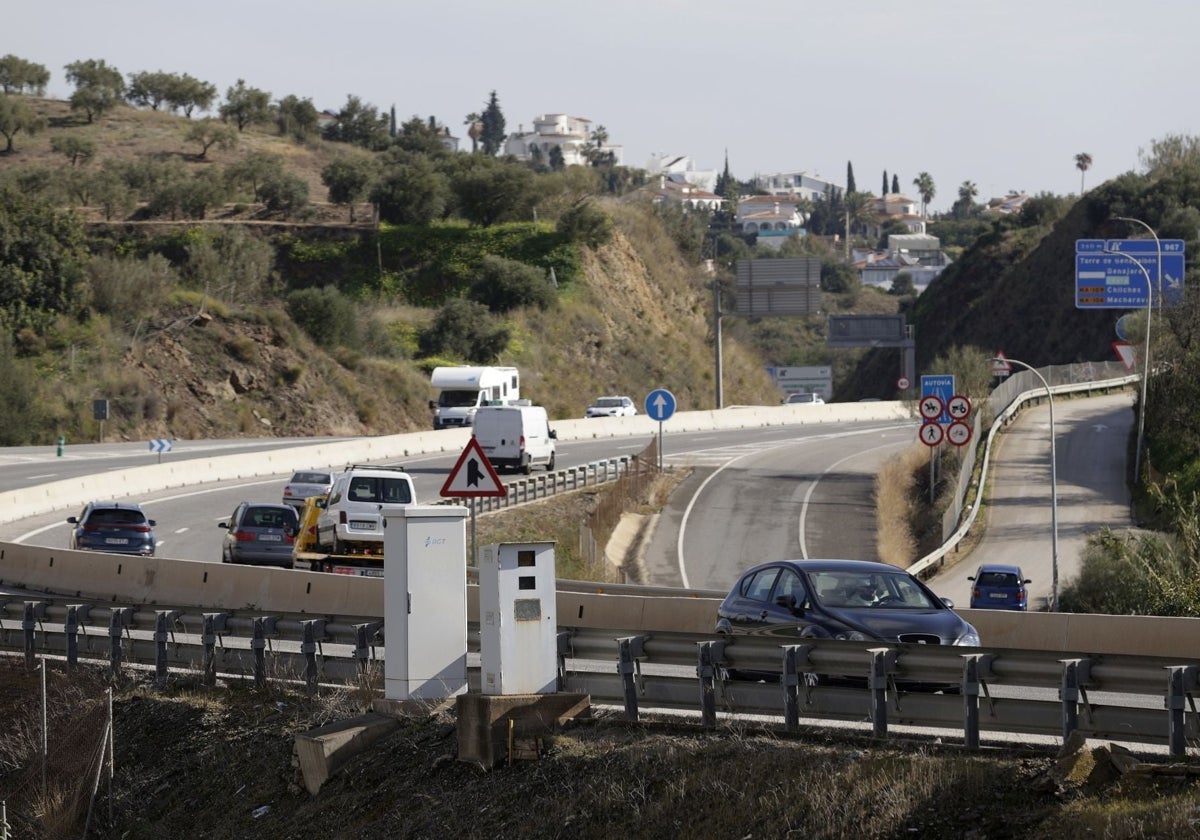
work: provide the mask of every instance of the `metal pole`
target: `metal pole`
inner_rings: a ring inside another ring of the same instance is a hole
[[[1049,603],[1049,612],[1057,611],[1058,601],[1058,536],[1057,503],[1056,462],[1054,408],[1053,394],[1047,380],[1035,368],[1020,360],[1008,358],[1009,363],[1019,365],[1034,374],[1046,390],[1049,405],[1050,423],[1050,446],[1051,492],[1052,499],[1051,510],[1052,536],[1052,591]],[[991,361],[1000,361],[1000,357],[993,357]]]
[[[723,409],[723,371],[721,314],[720,305],[719,285],[715,273],[712,278],[714,301],[714,333],[715,355],[715,401],[717,409]]]
[[[1135,483],[1141,483],[1141,458],[1144,436],[1145,409],[1147,398],[1147,387],[1150,368],[1150,335],[1153,303],[1152,282],[1147,270],[1140,262],[1126,253],[1104,248],[1104,252],[1125,257],[1142,271],[1147,283],[1147,301],[1146,314],[1145,341],[1139,410],[1138,415],[1138,428],[1135,452],[1135,470],[1134,479]]]

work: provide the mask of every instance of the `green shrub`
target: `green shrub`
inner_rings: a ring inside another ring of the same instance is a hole
[[[500,313],[524,306],[534,306],[542,310],[550,308],[555,301],[555,291],[548,278],[546,271],[517,261],[489,255],[482,259],[478,268],[478,278],[472,286],[470,295],[472,299],[487,306],[493,313]]]
[[[432,325],[420,335],[419,344],[422,355],[449,355],[463,360],[490,363],[498,357],[508,343],[510,331],[496,323],[486,306],[476,302],[456,298],[446,302],[437,314]]]
[[[356,349],[359,343],[355,305],[334,286],[326,286],[319,289],[307,289],[295,290],[287,295],[285,305],[292,320],[318,345],[327,349],[342,347]]]
[[[562,214],[557,224],[557,231],[569,241],[581,244],[590,248],[596,248],[609,242],[613,235],[613,221],[609,215],[589,201],[583,201],[574,205]]]

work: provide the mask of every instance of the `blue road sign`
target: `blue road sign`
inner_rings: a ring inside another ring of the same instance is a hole
[[[157,439],[149,441],[149,451],[159,453],[172,451],[172,442],[168,439]]]
[[[939,417],[934,421],[942,425],[948,425],[954,420],[945,408],[955,393],[955,377],[951,375],[922,375],[921,380],[922,399],[933,396],[941,400],[943,411]]]
[[[668,420],[674,414],[676,407],[676,400],[672,393],[665,389],[655,389],[649,393],[645,399],[644,406],[646,414],[652,419],[662,422]]]
[[[1161,253],[1153,240],[1076,240],[1076,308],[1123,309],[1146,308],[1152,296],[1156,305],[1176,305],[1182,300],[1185,264],[1184,244],[1182,240],[1161,240]],[[1147,290],[1147,277],[1153,285],[1152,290]]]

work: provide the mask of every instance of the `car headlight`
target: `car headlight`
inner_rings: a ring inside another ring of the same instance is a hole
[[[841,640],[856,641],[872,641],[873,638],[859,631],[845,631],[840,633],[835,634],[834,638]]]
[[[981,645],[980,637],[977,630],[972,625],[967,625],[967,629],[953,644],[957,646],[968,646],[977,647]]]

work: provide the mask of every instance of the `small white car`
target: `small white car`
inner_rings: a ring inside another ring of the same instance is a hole
[[[632,399],[626,396],[604,396],[596,399],[594,403],[587,407],[584,418],[604,417],[633,416],[638,413]]]
[[[317,543],[324,551],[338,556],[357,552],[377,554],[382,547],[386,515],[390,508],[416,503],[415,487],[410,476],[401,468],[373,465],[351,465],[343,472],[337,475],[327,499],[319,502],[321,509],[317,519]]]
[[[824,400],[820,394],[812,393],[794,393],[789,395],[784,401],[783,405],[803,405],[824,404]]]

